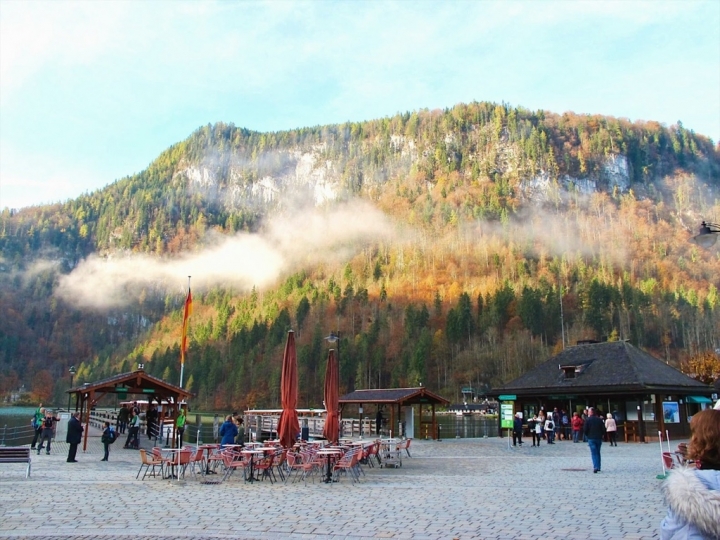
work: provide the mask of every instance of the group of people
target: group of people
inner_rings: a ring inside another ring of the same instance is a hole
[[[527,426],[532,438],[532,447],[539,447],[543,439],[548,444],[555,444],[555,440],[570,440],[571,435],[574,443],[587,442],[587,437],[584,432],[585,425],[590,415],[590,408],[584,409],[582,413],[574,412],[570,418],[566,410],[554,408],[553,413],[546,413],[542,410],[527,421]],[[606,437],[611,446],[617,446],[617,423],[612,413],[607,413],[606,418],[603,422],[605,430],[604,438]],[[517,412],[513,422],[513,446],[522,445],[523,426],[523,413]],[[602,413],[593,408],[593,416],[602,417]]]
[[[31,422],[34,429],[34,435],[31,444],[31,449],[36,449],[38,456],[44,448],[47,456],[50,454],[52,442],[55,434],[56,424],[61,420],[54,415],[52,411],[43,407],[41,402],[33,415]],[[80,412],[71,413],[67,428],[66,441],[70,445],[67,458],[67,462],[72,463],[76,462],[77,445],[81,442],[84,429],[80,420]]]
[[[220,446],[222,447],[233,444],[243,446],[244,444],[245,435],[244,422],[242,416],[235,412],[232,414],[226,416],[225,420],[218,430],[217,434],[220,438]]]

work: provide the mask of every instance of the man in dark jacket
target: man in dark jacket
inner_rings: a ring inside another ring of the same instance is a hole
[[[592,407],[588,409],[588,418],[584,425],[584,434],[587,440],[591,452],[591,456],[593,464],[593,472],[597,473],[601,471],[601,456],[600,452],[602,441],[606,431],[603,419],[596,415],[596,410]]]
[[[77,462],[76,457],[77,447],[81,440],[84,429],[80,421],[80,412],[74,412],[69,420],[67,432],[66,441],[69,445],[69,451],[67,459],[67,462],[72,463]]]

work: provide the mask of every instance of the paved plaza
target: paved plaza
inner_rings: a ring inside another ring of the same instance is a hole
[[[403,459],[401,468],[365,468],[366,476],[355,486],[347,477],[334,484],[308,481],[293,484],[245,483],[239,473],[220,485],[205,485],[189,477],[183,482],[153,478],[134,480],[141,461],[137,451],[122,449],[123,438],[111,447],[110,462],[100,462],[102,451],[99,441],[92,440],[86,453],[78,452],[79,463],[66,463],[67,444],[58,443],[50,456],[33,454],[32,477],[26,481],[23,464],[0,464],[0,538],[68,538],[199,539],[227,538],[256,539],[287,538],[353,539],[372,538],[415,539],[656,539],[664,510],[656,475],[662,473],[658,443],[602,445],[602,472],[593,475],[588,445],[563,441],[533,449],[527,442],[520,448],[508,448],[507,439],[451,439],[439,441],[413,441],[410,450],[412,457]]]

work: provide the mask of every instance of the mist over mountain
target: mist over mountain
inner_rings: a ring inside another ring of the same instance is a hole
[[[23,384],[39,397],[61,401],[70,364],[78,368],[77,383],[131,369],[140,361],[153,374],[178,382],[181,308],[190,275],[195,300],[185,385],[198,395],[198,406],[205,409],[277,405],[282,348],[288,328],[297,331],[302,406],[320,406],[327,333],[340,331],[341,390],[423,384],[454,398],[462,386],[488,387],[510,379],[578,339],[627,339],[678,366],[720,347],[719,251],[701,249],[688,241],[702,220],[720,221],[720,153],[711,140],[682,127],[604,117],[532,111],[493,103],[470,103],[439,111],[424,110],[376,120],[263,134],[221,123],[203,127],[162,153],[145,171],[61,204],[3,212],[0,233],[0,396]]]

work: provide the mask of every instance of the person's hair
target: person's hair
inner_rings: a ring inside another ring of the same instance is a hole
[[[607,413],[606,417],[607,419],[611,419],[612,418],[612,414],[611,413]]]
[[[109,421],[105,421],[104,424],[106,428],[109,427],[110,427],[110,423]]]
[[[230,421],[234,418],[233,417],[232,415],[229,415],[226,417],[226,421]]]
[[[703,469],[720,469],[720,410],[710,409],[706,409],[698,413],[693,416],[690,425],[692,433],[688,453],[688,458],[698,461]]]

